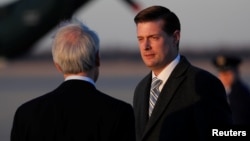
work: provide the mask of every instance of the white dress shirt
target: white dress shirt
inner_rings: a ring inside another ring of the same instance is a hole
[[[76,75],[72,75],[67,77],[66,76],[65,81],[72,80],[81,80],[86,81],[94,85],[95,87],[95,82],[93,81],[94,80],[88,77]]]
[[[180,60],[180,55],[178,54],[176,58],[168,65],[163,69],[157,77],[159,79],[163,81],[159,87],[160,92],[168,79],[170,75],[179,62]],[[152,78],[156,77],[156,76],[153,72],[152,74]]]

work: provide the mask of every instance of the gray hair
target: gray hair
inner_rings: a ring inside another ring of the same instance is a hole
[[[93,68],[96,64],[96,55],[100,55],[98,54],[99,48],[99,38],[97,34],[92,30],[91,30],[85,25],[79,22],[75,23],[69,22],[64,22],[60,27],[55,36],[54,39],[52,47],[52,54],[54,62],[58,64],[61,68],[63,73],[66,74],[74,74],[82,72],[87,72]]]

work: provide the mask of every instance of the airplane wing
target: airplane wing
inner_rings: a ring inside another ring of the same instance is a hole
[[[64,20],[70,19],[73,13],[80,7],[87,4],[91,0],[19,0],[4,7],[0,7],[0,56],[3,56],[7,58],[13,58],[18,57],[28,52],[31,48],[33,44],[45,34],[49,31],[61,21]]]
[[[84,6],[92,0],[19,0],[8,5],[4,7],[0,7],[0,57],[4,57],[9,59],[16,58],[28,53],[31,49],[33,44],[44,35],[60,22],[60,21],[70,19],[76,10],[81,7]],[[125,4],[126,3],[135,11],[139,10],[139,4],[131,0],[124,0]]]

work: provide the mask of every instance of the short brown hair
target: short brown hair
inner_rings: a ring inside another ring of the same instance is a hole
[[[137,24],[141,22],[144,22],[157,20],[162,19],[164,22],[163,31],[164,31],[169,35],[173,35],[173,33],[177,30],[181,31],[180,30],[181,28],[180,22],[178,18],[175,13],[174,13],[167,8],[162,6],[151,6],[141,11],[135,16],[134,21]]]

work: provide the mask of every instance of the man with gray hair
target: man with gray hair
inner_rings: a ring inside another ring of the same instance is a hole
[[[78,140],[87,141],[134,141],[135,139],[134,119],[133,110],[131,105],[120,100],[111,97],[103,93],[96,89],[95,84],[98,78],[100,61],[99,58],[99,39],[96,33],[81,23],[73,23],[69,22],[60,27],[55,36],[52,47],[52,53],[55,66],[63,75],[65,80],[58,88],[44,95],[25,103],[18,108],[15,114],[11,135],[11,141],[65,141],[74,141]]]

